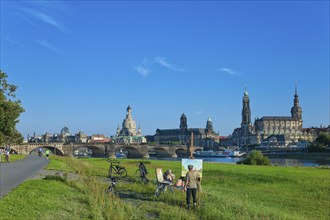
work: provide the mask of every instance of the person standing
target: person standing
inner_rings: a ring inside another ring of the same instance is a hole
[[[38,150],[38,156],[41,157],[42,155],[42,151],[43,151],[42,147],[39,147]]]
[[[6,145],[5,150],[4,148],[5,152],[5,160],[8,164],[10,159],[10,157],[9,159],[10,155],[10,150],[11,150],[9,145]]]
[[[193,170],[193,165],[188,165],[188,171],[186,175],[186,181],[184,189],[186,192],[186,196],[187,208],[190,209],[190,201],[191,195],[193,198],[193,205],[195,210],[197,203],[197,183],[199,176],[198,172],[195,170]]]
[[[0,164],[2,161],[2,149],[0,147]]]
[[[50,151],[47,149],[45,153],[47,160],[49,157]]]

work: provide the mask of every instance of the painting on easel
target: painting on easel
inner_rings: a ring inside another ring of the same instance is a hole
[[[201,159],[182,159],[182,167],[181,176],[184,177],[185,177],[187,172],[188,172],[188,165],[193,165],[193,170],[197,170],[201,178],[202,178],[202,170],[203,160]]]

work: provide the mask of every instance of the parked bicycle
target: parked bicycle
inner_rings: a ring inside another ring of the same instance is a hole
[[[139,167],[135,172],[136,179],[137,178],[141,178],[141,180],[144,184],[148,184],[149,183],[149,179],[146,176],[146,175],[148,172],[144,164],[142,163],[144,162],[140,162],[140,164],[136,166],[140,166]]]
[[[121,163],[118,161],[108,160],[109,163],[110,161],[109,173],[109,177],[113,176],[113,173],[117,174],[122,177],[126,177],[127,175],[127,171],[125,167],[118,165]]]
[[[110,178],[111,182],[109,186],[106,191],[107,192],[114,193],[115,195],[116,191],[116,183],[118,182],[118,178],[113,176],[108,177]]]

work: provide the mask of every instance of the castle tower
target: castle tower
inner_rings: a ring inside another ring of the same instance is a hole
[[[294,104],[292,108],[291,109],[291,117],[297,120],[298,122],[299,120],[299,127],[302,128],[302,109],[299,104],[299,97],[297,91],[297,87],[295,87],[294,102]]]
[[[187,123],[187,119],[184,113],[183,113],[180,118],[180,133],[186,133],[188,129]]]
[[[119,136],[120,132],[120,127],[118,123],[117,129],[116,136]]]
[[[139,125],[137,135],[138,136],[142,136],[142,131],[140,125],[139,123]]]
[[[213,123],[211,119],[212,118],[208,118],[206,125],[206,132],[209,133],[213,131]]]
[[[243,103],[242,116],[241,129],[241,133],[244,134],[250,134],[251,132],[251,116],[250,103],[248,93],[246,87],[245,90],[243,98]]]

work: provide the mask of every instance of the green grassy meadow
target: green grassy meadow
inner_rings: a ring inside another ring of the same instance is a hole
[[[20,154],[10,154],[9,160],[10,162],[14,162],[18,160],[22,159],[26,157],[26,155]],[[1,155],[1,163],[5,163],[5,156],[3,152]]]
[[[106,159],[78,159],[53,156],[47,169],[60,170],[73,173],[80,178],[74,179],[50,176],[41,180],[28,180],[0,201],[0,219],[30,219],[152,219],[302,219],[329,219],[330,213],[330,168],[301,167],[261,166],[254,166],[203,162],[203,177],[202,181],[203,191],[198,193],[198,207],[196,211],[185,209],[185,194],[179,190],[162,194],[159,198],[154,196],[156,185],[152,182],[145,185],[133,176],[140,161],[144,161],[149,172],[148,177],[151,181],[156,179],[155,168],[171,169],[178,179],[181,172],[181,161],[137,160],[129,159],[121,160],[121,165],[125,166],[128,172],[128,177],[120,180],[117,186],[118,196],[106,193],[106,189],[109,184],[106,180],[109,164]]]

